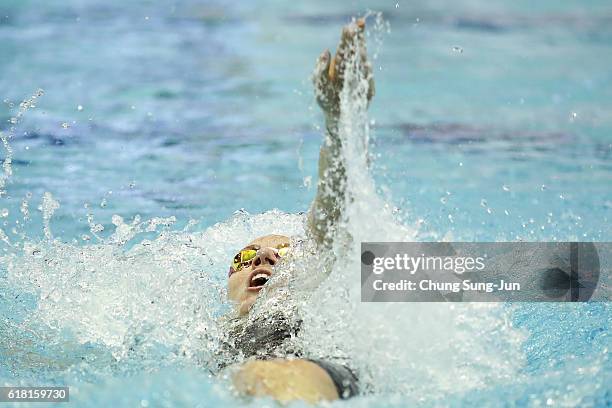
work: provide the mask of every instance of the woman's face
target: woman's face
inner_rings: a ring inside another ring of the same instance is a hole
[[[280,235],[267,235],[256,239],[243,248],[236,254],[230,267],[228,283],[228,297],[237,304],[239,315],[243,315],[247,314],[254,303],[260,291],[272,275],[274,266],[279,262],[283,252],[283,248],[287,248],[290,242],[288,237]]]

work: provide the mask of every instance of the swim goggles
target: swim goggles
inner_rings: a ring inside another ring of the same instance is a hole
[[[244,268],[249,266],[257,254],[257,253],[262,247],[256,246],[241,250],[234,258],[232,264],[229,269],[229,275],[231,276],[232,273],[237,272]],[[289,249],[289,244],[284,244],[277,247],[271,247],[279,257],[284,257],[288,253]]]

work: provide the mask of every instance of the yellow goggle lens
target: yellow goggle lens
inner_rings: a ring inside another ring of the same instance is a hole
[[[232,265],[233,270],[230,270],[230,275],[234,272],[240,271],[243,267],[248,266],[248,264],[257,254],[257,250],[253,249],[246,249],[237,254],[234,258]],[[279,257],[284,257],[288,252],[290,248],[288,245],[283,247],[277,248]]]
[[[234,260],[232,265],[233,267],[236,271],[240,269],[244,266],[244,264],[250,261],[256,256],[257,252],[255,249],[248,249],[242,251],[234,257]]]

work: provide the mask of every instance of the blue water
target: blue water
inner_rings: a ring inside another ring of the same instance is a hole
[[[368,8],[380,10],[390,24],[375,61],[377,94],[371,108],[373,175],[382,197],[397,208],[404,224],[419,225],[421,239],[612,241],[612,6],[607,2],[512,1],[366,2],[225,2],[135,0],[128,2],[3,0],[0,4],[0,131],[12,135],[13,171],[1,202],[3,230],[10,241],[2,250],[17,257],[4,259],[0,277],[0,382],[29,384],[68,383],[77,390],[72,397],[74,406],[152,406],[269,405],[269,401],[243,401],[231,395],[221,380],[210,378],[204,364],[164,359],[176,343],[170,330],[135,357],[119,359],[106,368],[119,349],[109,329],[96,334],[82,323],[51,325],[48,315],[70,307],[43,309],[37,292],[8,280],[12,268],[39,278],[83,265],[113,265],[112,271],[123,277],[122,254],[89,248],[115,232],[112,215],[119,214],[128,224],[135,218],[176,217],[174,225],[134,237],[134,243],[162,234],[179,234],[191,219],[200,222],[188,230],[201,234],[218,222],[226,223],[241,207],[253,215],[275,208],[287,213],[305,212],[314,195],[321,120],[308,80],[316,57],[324,48],[335,46],[341,25]],[[387,387],[381,395],[358,397],[350,406],[403,406],[409,402],[426,406],[612,406],[611,309],[608,304],[525,304],[507,308],[512,327],[525,336],[515,350],[522,358],[513,376],[472,389],[468,385],[434,395],[421,395],[423,388]],[[60,203],[49,225],[54,238],[70,247],[61,251],[47,247],[40,204],[46,191]],[[15,116],[19,103],[40,88],[45,92],[11,130],[10,118]],[[227,245],[212,254],[214,266],[246,237],[221,231]],[[21,252],[38,241],[49,262],[41,267]],[[151,268],[174,268],[170,255],[151,260]],[[97,281],[94,293],[110,293],[113,279]],[[494,333],[474,332],[473,337],[489,337],[494,351],[501,351]],[[55,293],[76,293],[69,279],[59,284]],[[224,308],[217,296],[207,302],[215,314]],[[20,208],[27,197],[30,219],[25,222]],[[205,262],[189,258],[194,270],[206,270]],[[427,337],[429,333],[405,331],[405,337]],[[370,54],[377,52],[376,42],[370,42]],[[398,313],[411,311],[397,304]],[[223,280],[210,278],[220,288]],[[399,370],[396,377],[410,378]]]

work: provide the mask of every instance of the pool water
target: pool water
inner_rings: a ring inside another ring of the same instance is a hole
[[[5,192],[0,199],[2,258],[0,272],[0,383],[29,385],[70,384],[73,406],[271,406],[270,400],[242,400],[228,390],[227,379],[211,376],[207,368],[214,358],[217,318],[228,310],[224,290],[227,263],[236,249],[256,236],[271,232],[303,233],[302,217],[314,195],[322,119],[313,97],[309,76],[321,50],[335,47],[341,25],[370,8],[381,11],[388,26],[371,27],[369,50],[374,60],[377,93],[369,111],[371,169],[378,195],[404,229],[400,235],[388,224],[373,222],[381,207],[371,190],[363,200],[371,214],[351,226],[363,240],[378,238],[473,241],[611,241],[612,200],[612,8],[608,2],[502,1],[376,2],[223,2],[134,0],[129,2],[6,0],[0,3],[0,128],[11,150],[4,150]],[[608,406],[612,404],[611,309],[608,303],[490,305],[359,304],[358,262],[351,259],[317,291],[317,301],[304,302],[304,341],[319,354],[332,353],[341,344],[360,370],[371,394],[334,405],[369,406]],[[31,105],[18,113],[24,99]]]

